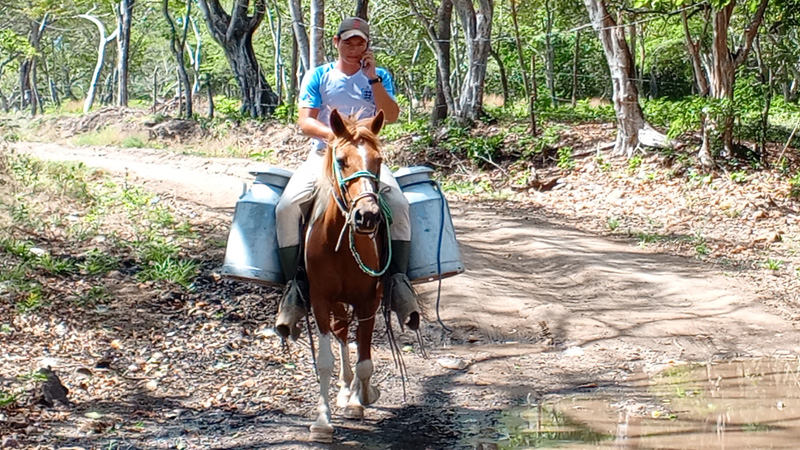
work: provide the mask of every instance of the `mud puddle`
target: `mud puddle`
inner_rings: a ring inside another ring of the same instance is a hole
[[[614,393],[570,396],[558,400],[505,411],[500,414],[493,434],[474,444],[476,448],[522,449],[535,448],[606,449],[797,449],[800,436],[800,361],[793,359],[760,359],[701,365],[687,365],[671,367],[653,376],[642,375],[614,389]]]

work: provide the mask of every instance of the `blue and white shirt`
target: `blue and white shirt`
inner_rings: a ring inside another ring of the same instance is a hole
[[[335,63],[328,63],[306,73],[301,84],[299,96],[298,107],[319,109],[318,120],[329,127],[331,110],[335,108],[343,115],[355,115],[359,118],[374,116],[377,112],[372,88],[366,75],[360,70],[352,75],[347,75],[335,68]],[[390,97],[394,100],[393,82],[390,74],[386,69],[378,67],[376,71],[377,75],[382,78],[382,83]],[[314,138],[313,149],[322,150],[327,146],[326,142]]]

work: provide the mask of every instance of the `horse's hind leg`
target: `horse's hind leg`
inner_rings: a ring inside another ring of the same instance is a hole
[[[355,377],[351,385],[351,395],[344,413],[345,417],[350,418],[363,418],[364,405],[365,406],[375,403],[380,397],[380,391],[374,386],[370,385],[370,381],[374,368],[371,358],[371,343],[374,324],[374,316],[368,319],[360,321],[357,328],[358,360],[356,364]]]
[[[333,317],[333,332],[337,338],[339,344],[340,356],[340,362],[339,391],[337,397],[337,406],[341,408],[346,408],[351,393],[350,386],[354,377],[353,371],[350,363],[348,343],[349,322],[346,308],[344,304],[339,303],[332,307]]]
[[[318,413],[317,420],[310,426],[310,439],[315,442],[328,443],[333,443],[333,428],[331,424],[331,416],[329,400],[329,394],[330,382],[334,364],[334,356],[331,347],[331,341],[332,337],[326,325],[319,325],[320,330],[319,341],[319,348],[317,360],[317,368],[320,384],[320,396],[317,409]],[[328,317],[316,315],[315,317]]]

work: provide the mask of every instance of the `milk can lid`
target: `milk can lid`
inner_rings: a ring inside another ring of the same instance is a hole
[[[253,170],[248,173],[256,177],[255,183],[269,184],[278,187],[285,187],[289,180],[294,173],[290,170],[274,167],[269,167],[262,170]]]
[[[394,176],[401,188],[409,184],[427,181],[430,179],[430,174],[434,172],[434,170],[425,166],[413,166],[409,167],[403,167],[394,172]]]

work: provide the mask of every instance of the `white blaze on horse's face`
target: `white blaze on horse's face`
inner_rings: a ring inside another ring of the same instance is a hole
[[[352,181],[348,189],[351,203],[351,210],[350,219],[356,231],[361,234],[371,234],[376,231],[381,220],[380,208],[378,202],[377,180],[366,174],[371,173],[377,175],[376,170],[380,171],[380,158],[378,153],[363,142],[359,142],[355,154],[351,154],[350,165],[353,169],[352,173],[358,172],[365,173]]]

